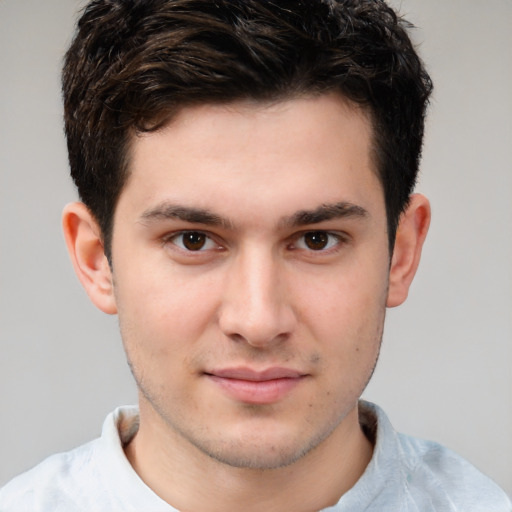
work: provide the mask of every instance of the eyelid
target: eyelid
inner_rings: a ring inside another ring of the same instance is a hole
[[[329,254],[338,250],[349,241],[350,236],[343,232],[321,229],[308,229],[295,234],[292,238],[291,248],[294,250],[306,251],[310,253],[320,255],[325,254]],[[323,249],[314,250],[304,245],[304,247],[297,247],[297,242],[302,239],[308,234],[312,234],[313,233],[322,233],[335,239],[335,243]]]
[[[163,246],[171,244],[180,251],[185,254],[196,255],[214,250],[220,250],[224,247],[215,239],[217,238],[207,231],[199,229],[184,229],[169,233],[160,238]],[[175,242],[175,239],[188,233],[197,233],[203,235],[207,238],[206,244],[213,244],[213,247],[202,248],[194,251],[182,246]]]
[[[325,255],[337,252],[345,245],[350,242],[351,236],[344,232],[325,229],[308,229],[295,233],[289,237],[289,242],[287,245],[287,250],[298,251],[303,251],[315,255]],[[225,248],[225,243],[219,240],[218,236],[206,230],[200,229],[182,229],[177,231],[171,232],[166,234],[160,238],[162,246],[172,245],[172,249],[180,252],[188,256],[194,256],[198,257],[214,251],[223,251]],[[175,239],[187,233],[198,233],[205,236],[210,247],[193,250],[188,249],[175,242]],[[327,248],[315,250],[306,246],[298,247],[298,242],[308,234],[323,233],[332,239]]]

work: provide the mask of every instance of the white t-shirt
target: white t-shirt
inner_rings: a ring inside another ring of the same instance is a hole
[[[365,472],[353,488],[344,495],[336,505],[325,510],[332,512],[456,512],[512,512],[512,504],[504,492],[488,478],[459,456],[437,444],[396,433],[382,410],[367,402],[361,402],[361,423],[367,434],[375,439],[374,455]],[[104,423],[101,437],[69,452],[52,456],[31,470],[17,477],[0,490],[0,512],[177,512],[160,498],[138,477],[125,456],[123,447],[138,430],[138,411],[136,407],[122,407],[109,414]]]

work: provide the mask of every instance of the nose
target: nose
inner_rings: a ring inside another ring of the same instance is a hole
[[[296,322],[296,318],[286,285],[284,264],[271,254],[261,249],[246,250],[235,259],[227,272],[222,302],[219,314],[219,325],[222,332],[231,339],[245,342],[253,347],[262,349],[287,339],[293,331]]]

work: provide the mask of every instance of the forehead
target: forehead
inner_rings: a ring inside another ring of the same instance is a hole
[[[263,207],[263,199],[276,205],[280,202],[299,203],[309,196],[312,202],[304,208],[316,207],[323,202],[337,202],[344,199],[363,201],[365,196],[381,190],[372,156],[372,126],[368,113],[336,94],[330,94],[269,103],[243,101],[222,105],[204,105],[184,108],[163,129],[135,136],[132,142],[128,182],[120,198],[127,193],[134,195],[132,199],[155,203],[169,201],[181,203],[189,197],[195,202],[192,206],[209,207],[213,197],[222,199],[217,205],[227,214],[243,196],[246,202],[252,200],[254,208]]]

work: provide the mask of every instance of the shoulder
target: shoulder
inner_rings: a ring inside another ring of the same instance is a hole
[[[414,501],[427,502],[431,510],[443,510],[473,512],[512,512],[512,504],[504,492],[488,477],[483,474],[470,463],[451,450],[436,443],[415,438],[399,433],[397,437],[401,453],[403,473],[403,480],[406,491]]]
[[[419,439],[396,432],[383,410],[374,404],[360,401],[360,422],[366,434],[374,443],[374,451],[372,459],[364,474],[346,499],[349,503],[360,504],[362,498],[371,504],[366,510],[388,510],[452,512],[512,512],[512,505],[506,494],[489,478],[477,470],[474,466],[454,452],[434,442]]]
[[[15,478],[0,490],[0,512],[70,512],[127,509],[126,503],[122,503],[123,497],[133,493],[137,496],[141,494],[140,488],[142,485],[124,456],[123,445],[138,429],[138,410],[133,407],[122,407],[107,416],[103,426],[101,437],[68,452],[51,456],[32,469]],[[114,487],[118,490],[117,494],[113,491]]]
[[[54,455],[46,459],[37,466],[13,479],[0,490],[0,511],[5,512],[33,512],[75,510],[76,508],[70,508],[71,501],[75,504],[77,495],[84,486],[84,480],[91,471],[91,462],[94,458],[94,452],[98,441],[96,440],[68,452]]]

